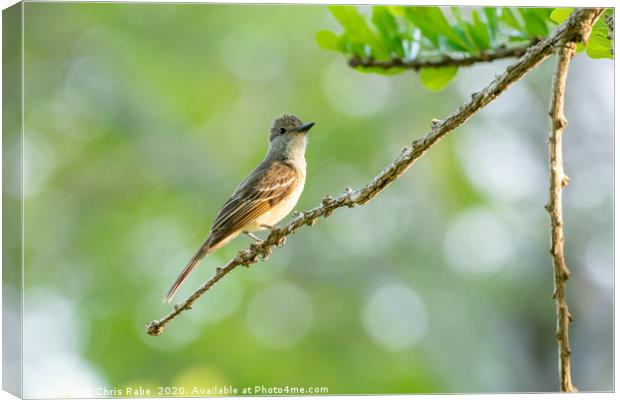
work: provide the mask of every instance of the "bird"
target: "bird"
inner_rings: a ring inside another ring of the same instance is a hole
[[[204,257],[227,244],[243,232],[255,240],[260,241],[252,232],[266,229],[270,230],[293,210],[303,191],[306,178],[306,166],[305,153],[308,140],[308,133],[315,123],[311,122],[304,123],[297,117],[291,114],[283,114],[273,120],[269,133],[269,147],[265,157],[258,165],[236,188],[216,216],[206,239],[171,286],[164,299],[166,303],[171,301],[183,282]]]

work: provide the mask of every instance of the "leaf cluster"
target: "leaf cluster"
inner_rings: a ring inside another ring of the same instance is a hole
[[[523,8],[489,7],[464,8],[392,6],[357,7],[353,6],[330,6],[329,10],[344,29],[340,34],[325,29],[317,33],[316,40],[321,47],[340,52],[349,59],[385,61],[396,60],[404,61],[438,59],[444,56],[467,58],[489,53],[499,48],[522,47],[547,35],[573,11],[569,8]],[[420,78],[425,87],[434,91],[442,90],[457,75],[458,67],[453,65],[422,68]],[[588,55],[594,58],[611,57],[611,46],[606,25],[601,18],[593,30],[591,39],[585,48]],[[402,65],[388,69],[358,64],[355,68],[360,71],[387,74],[399,73],[406,69]]]

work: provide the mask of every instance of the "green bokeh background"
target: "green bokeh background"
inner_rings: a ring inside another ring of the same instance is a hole
[[[410,171],[365,207],[337,210],[333,216],[297,233],[265,263],[231,273],[159,337],[146,336],[144,324],[170,311],[160,298],[207,233],[212,219],[235,186],[265,154],[270,120],[286,111],[316,123],[307,151],[308,177],[298,210],[314,207],[326,195],[365,184],[398,155],[402,146],[428,132],[432,118],[444,118],[506,67],[508,60],[465,69],[443,93],[428,93],[413,72],[386,78],[350,70],[340,55],[318,48],[313,37],[322,28],[338,29],[325,6],[159,4],[25,3],[25,227],[25,395],[72,388],[182,386],[188,391],[195,385],[328,387],[330,394],[373,393],[557,391],[558,383],[548,217],[543,207],[547,198],[546,142],[551,60],[543,65],[427,153]],[[566,170],[572,181],[565,194],[566,252],[573,277],[568,285],[569,302],[575,319],[571,332],[575,385],[584,391],[612,391],[613,207],[613,62],[578,56],[571,70],[567,97]],[[243,236],[205,260],[179,292],[182,299],[250,241]]]

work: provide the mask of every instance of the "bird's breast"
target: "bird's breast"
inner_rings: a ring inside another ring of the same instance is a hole
[[[275,225],[279,222],[291,212],[297,203],[303,191],[305,182],[305,173],[301,175],[298,185],[288,196],[272,206],[272,208],[257,218],[253,225],[256,225],[256,230],[265,229],[260,225],[267,225],[271,226]]]

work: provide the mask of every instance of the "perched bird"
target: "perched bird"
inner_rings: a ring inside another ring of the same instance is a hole
[[[205,256],[222,247],[243,232],[256,240],[260,240],[250,232],[265,229],[270,229],[292,211],[303,191],[306,174],[305,150],[307,143],[307,133],[314,126],[313,122],[304,123],[298,118],[288,113],[274,119],[269,134],[269,148],[266,156],[252,172],[239,185],[217,215],[207,238],[172,285],[164,299],[165,302],[170,302],[182,283],[196,266]]]

